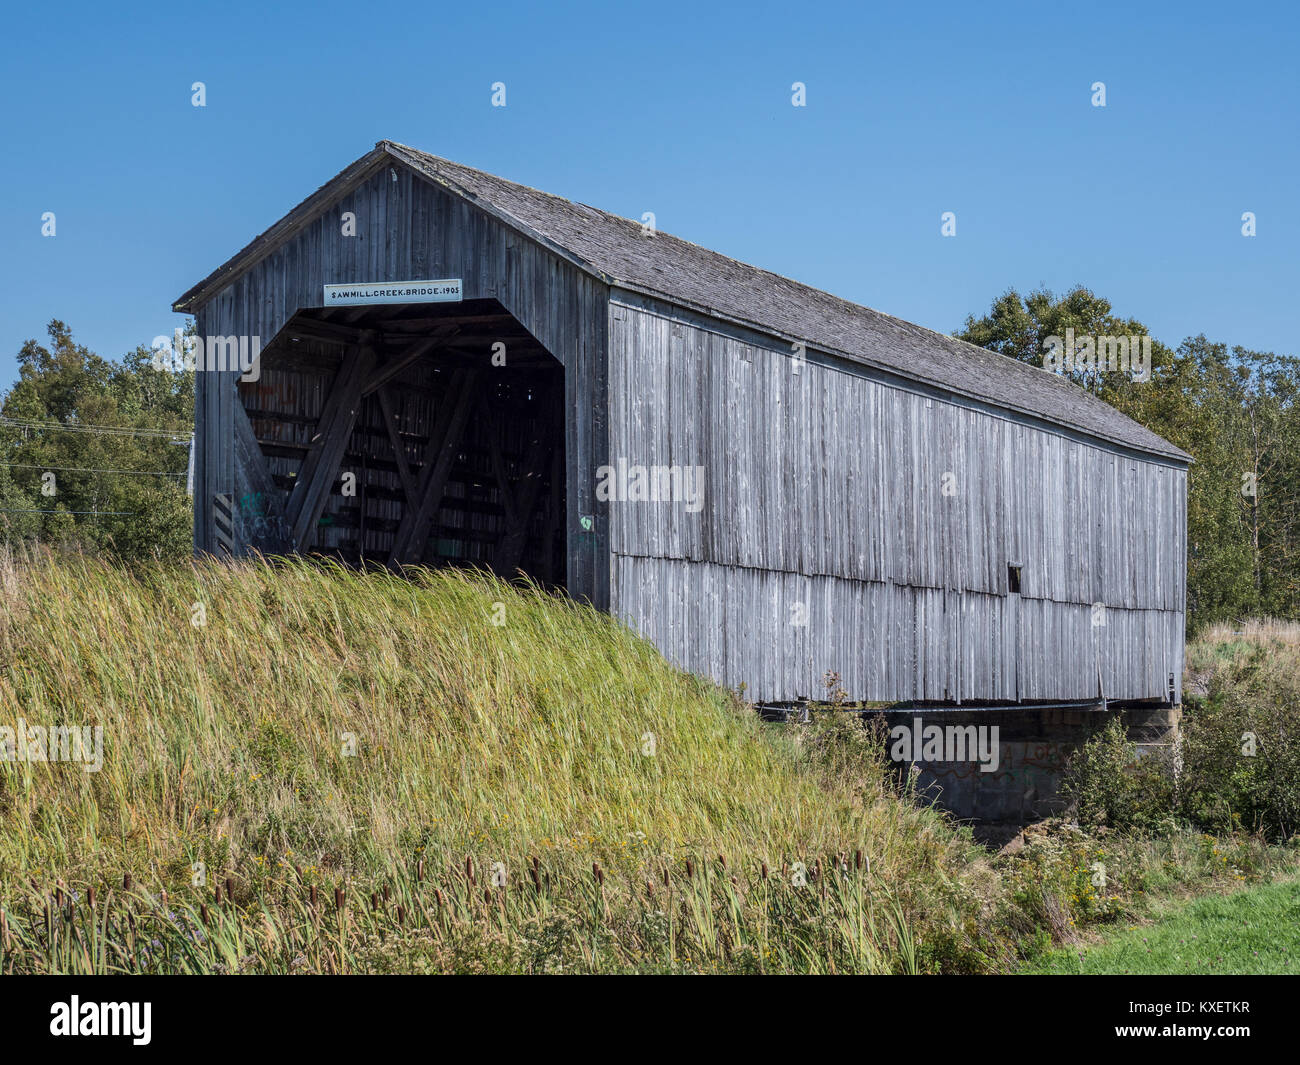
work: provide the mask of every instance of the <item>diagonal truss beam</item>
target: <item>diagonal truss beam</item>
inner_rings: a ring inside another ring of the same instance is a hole
[[[461,329],[457,326],[447,326],[433,331],[429,336],[419,339],[398,354],[389,359],[372,371],[361,386],[362,395],[367,395],[378,390],[394,379],[409,367],[456,335]]]
[[[459,369],[453,373],[447,391],[440,404],[416,487],[415,498],[405,509],[393,542],[390,558],[391,563],[416,563],[422,560],[431,523],[439,507],[473,403],[474,390],[479,371]]]
[[[299,551],[308,550],[314,542],[319,520],[351,435],[362,400],[362,384],[372,371],[376,361],[375,333],[368,333],[360,346],[347,351],[328,396],[292,490],[286,511],[292,546]]]
[[[493,561],[493,567],[498,573],[510,574],[518,567],[527,541],[529,521],[535,508],[546,468],[554,446],[554,397],[549,395],[541,405],[534,435],[525,458],[512,507],[506,509],[509,516],[507,530],[500,540]],[[509,494],[509,489],[503,486],[503,494]]]

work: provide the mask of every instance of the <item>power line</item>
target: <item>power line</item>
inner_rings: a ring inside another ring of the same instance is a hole
[[[132,474],[177,477],[186,477],[186,472],[153,471],[105,468],[75,467],[48,466],[37,464],[0,463],[0,467],[35,469],[46,471],[107,473],[118,474]]]
[[[90,515],[101,516],[134,516],[137,512],[80,511],[40,509],[0,509],[0,513],[22,513],[45,514]]]
[[[13,428],[37,430],[49,429],[62,431],[114,436],[135,436],[171,439],[178,442],[184,440],[187,434],[182,430],[167,430],[141,429],[122,426],[108,426],[77,423],[78,424],[47,423],[0,417],[0,425]]]

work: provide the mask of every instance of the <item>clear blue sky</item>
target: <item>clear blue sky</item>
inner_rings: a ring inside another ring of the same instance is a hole
[[[653,210],[662,230],[946,333],[1007,288],[1090,286],[1171,344],[1192,333],[1251,347],[1298,354],[1300,123],[1297,4],[739,4],[673,4],[357,3],[11,4],[6,8],[0,107],[0,388],[12,383],[19,346],[59,316],[94,350],[113,358],[181,323],[170,302],[379,139],[389,138],[632,218]],[[957,237],[940,237],[941,212],[957,212]],[[507,108],[489,106],[492,82],[506,82]],[[807,108],[790,106],[792,82],[807,83]],[[1258,236],[1241,237],[1241,212],[1256,212]],[[207,83],[207,107],[191,107],[192,82]],[[1107,107],[1090,106],[1092,82],[1106,82]],[[41,214],[56,212],[57,236],[41,237]]]

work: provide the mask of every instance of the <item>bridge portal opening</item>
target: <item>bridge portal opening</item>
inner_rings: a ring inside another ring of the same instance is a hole
[[[332,556],[350,565],[459,565],[483,567],[510,578],[522,572],[550,588],[563,589],[567,575],[563,367],[498,301],[488,299],[442,305],[416,304],[300,310],[263,352],[254,380],[241,380],[236,387],[270,478],[265,492],[238,501],[243,518],[263,535],[250,536],[253,546]]]

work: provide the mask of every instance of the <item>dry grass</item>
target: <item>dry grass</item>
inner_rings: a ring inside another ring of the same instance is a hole
[[[219,915],[214,888],[230,877],[245,919],[275,930],[240,947],[235,969],[455,968],[487,951],[486,968],[764,967],[812,971],[980,966],[972,845],[936,815],[893,797],[874,759],[824,758],[824,744],[764,725],[725,691],[672,669],[649,644],[593,610],[482,575],[420,569],[408,580],[295,562],[119,567],[103,561],[44,553],[0,564],[0,724],[102,725],[105,763],[97,774],[70,763],[0,762],[0,903],[8,909],[7,968],[86,967],[55,928],[71,897],[97,888],[100,924],[79,933],[93,967],[203,971],[232,967],[226,953],[173,949],[147,960],[104,920],[111,891],[129,873],[158,907],[161,890],[171,894],[160,942],[195,944],[202,906]],[[380,907],[391,924],[348,917],[337,944],[310,936],[338,885],[364,898],[385,888],[404,901],[401,928],[423,945],[399,950],[397,903]],[[674,894],[668,912],[649,884]],[[753,946],[776,932],[781,948]],[[313,886],[325,902],[304,910]],[[813,873],[799,886],[797,862]],[[491,882],[496,862],[506,886]]]

